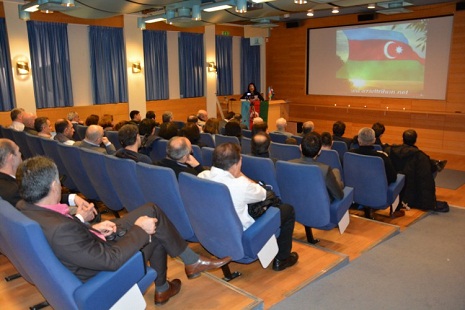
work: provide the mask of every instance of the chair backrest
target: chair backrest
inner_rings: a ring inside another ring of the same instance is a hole
[[[56,309],[79,309],[74,301],[74,291],[83,284],[79,279],[70,272],[57,258],[51,249],[39,225],[34,221],[27,217],[10,205],[5,204],[2,200],[1,204],[0,221],[0,235],[7,237],[19,265],[21,274],[26,274],[29,279],[34,283],[49,303]]]
[[[292,138],[296,139],[297,143],[297,145],[300,145],[302,141],[303,137],[301,136],[296,135],[292,135]]]
[[[76,131],[80,138],[80,140],[84,140],[85,138],[86,131],[88,127],[88,126],[78,124],[76,127]]]
[[[347,186],[354,188],[354,201],[362,205],[379,209],[387,206],[387,200],[388,184],[383,160],[379,157],[356,154],[357,153],[346,152],[344,156],[344,174],[346,187]]]
[[[118,137],[118,131],[114,131],[106,130],[104,133],[104,134],[110,141],[115,147],[116,150],[118,150],[122,148],[121,144]]]
[[[100,199],[108,209],[115,211],[119,211],[124,208],[123,204],[119,198],[118,194],[112,184],[106,168],[104,160],[105,156],[114,156],[112,155],[107,155],[83,148],[80,148],[80,156],[84,167],[89,177],[91,184],[95,188]]]
[[[13,132],[12,134],[13,129],[8,128],[1,126],[0,125],[0,129],[2,137],[14,141]]]
[[[348,148],[346,143],[342,141],[333,141],[332,149],[337,151],[339,155],[341,162],[342,164],[343,162],[344,155],[348,150]]]
[[[12,136],[13,134],[13,139],[20,149],[21,152],[24,159],[28,158],[33,157],[33,153],[30,149],[26,139],[26,133],[13,130],[11,130]]]
[[[212,165],[212,157],[214,150],[214,148],[206,147],[204,147],[201,149],[202,153],[202,165],[204,166],[211,167]]]
[[[328,165],[332,168],[334,169],[338,169],[339,170],[341,174],[342,180],[344,180],[344,176],[342,167],[338,152],[335,150],[321,150],[321,151],[318,157],[317,156],[317,161]]]
[[[252,131],[249,129],[242,129],[242,133],[243,137],[252,138]]]
[[[153,142],[152,146],[152,150],[150,154],[150,158],[152,159],[152,162],[157,162],[166,157],[166,149],[168,142],[168,140],[164,139],[158,139]]]
[[[170,168],[141,163],[137,163],[136,168],[138,183],[141,189],[146,202],[153,202],[159,206],[173,223],[181,235],[186,240],[193,241],[197,241],[192,227],[190,223],[180,194],[178,182],[174,171]]]
[[[283,134],[276,133],[270,132],[269,135],[272,142],[278,143],[285,144],[285,140],[289,137]]]
[[[200,142],[204,144],[205,146],[210,147],[215,147],[215,141],[213,137],[210,133],[202,133],[204,132],[200,133]]]
[[[178,127],[179,130],[185,127],[185,122],[183,121],[173,121]]]
[[[321,171],[318,166],[279,161],[276,164],[276,171],[278,183],[281,193],[281,199],[286,203],[290,204],[294,207],[296,215],[296,221],[310,227],[318,227],[327,225],[330,221],[330,200]]]
[[[53,160],[57,166],[60,176],[63,177],[62,183],[66,187],[71,190],[76,190],[77,187],[73,180],[69,175],[70,175],[64,164],[58,151],[58,141],[50,139],[40,139],[41,144],[44,151],[45,155]]]
[[[58,152],[65,167],[69,174],[68,177],[70,177],[75,185],[77,186],[78,190],[82,193],[89,199],[99,200],[98,194],[93,186],[89,177],[81,160],[80,155],[80,148],[59,143],[57,146]]]
[[[202,153],[201,149],[198,145],[194,145],[193,143],[192,148],[193,155],[197,161],[201,164],[202,164]]]
[[[133,210],[145,203],[145,200],[136,176],[136,162],[132,160],[119,158],[112,156],[105,156],[104,159],[106,169],[108,173],[109,180],[117,193],[120,200],[127,211]]]
[[[41,143],[41,140],[46,139],[38,136],[32,135],[26,133],[26,141],[33,156],[35,156],[44,155],[45,153]]]
[[[186,173],[179,174],[179,185],[182,199],[195,234],[204,248],[218,257],[231,256],[233,260],[239,260],[243,258],[245,254],[242,243],[242,238],[243,232],[242,225],[235,211],[229,190],[224,184],[203,179],[197,177]]]
[[[248,177],[253,180],[260,181],[264,182],[265,184],[270,185],[277,196],[280,196],[280,190],[277,181],[275,166],[272,160],[268,158],[264,158],[247,155],[242,155],[242,166],[241,171]]]
[[[287,161],[292,159],[296,159],[301,157],[301,152],[299,146],[295,145],[291,145],[272,142],[271,141],[270,150],[270,154],[272,158],[275,158],[279,160]]]
[[[215,145],[219,145],[225,143],[234,143],[238,145],[240,145],[240,142],[238,138],[234,136],[229,136],[218,134],[216,135],[215,136]]]
[[[243,137],[241,139],[241,153],[244,154],[251,154],[251,138]]]

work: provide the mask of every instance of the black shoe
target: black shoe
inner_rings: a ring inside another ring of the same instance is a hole
[[[449,206],[447,202],[445,201],[437,201],[436,206],[436,208],[432,211],[439,212],[449,212]]]
[[[447,163],[447,160],[438,160],[436,163],[437,168],[437,172],[441,172],[445,167]]]
[[[285,269],[294,265],[298,260],[298,255],[296,252],[292,252],[287,259],[281,260],[280,260],[276,258],[273,261],[273,270],[277,271],[281,271]]]

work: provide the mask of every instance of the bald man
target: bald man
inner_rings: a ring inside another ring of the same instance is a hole
[[[277,130],[273,131],[273,133],[286,135],[287,137],[291,137],[292,135],[292,133],[286,131],[287,123],[286,119],[282,118],[278,118],[276,121],[276,126]]]
[[[38,135],[38,132],[35,130],[34,125],[35,121],[37,117],[33,114],[29,112],[23,112],[23,116],[24,132],[26,132],[33,135]]]
[[[303,136],[313,131],[315,126],[314,127],[314,123],[311,121],[306,121],[302,126],[302,131],[301,135]]]
[[[109,141],[107,137],[104,137],[104,131],[102,127],[98,125],[91,125],[86,129],[85,139],[81,141],[77,141],[74,145],[80,147],[89,149],[105,154],[112,155],[116,153],[116,150],[113,144]]]
[[[204,171],[204,169],[192,154],[192,146],[190,142],[187,138],[177,136],[170,139],[167,146],[167,154],[165,158],[156,163],[157,165],[167,167],[173,169],[177,178],[181,172],[186,172],[197,176],[200,172]]]

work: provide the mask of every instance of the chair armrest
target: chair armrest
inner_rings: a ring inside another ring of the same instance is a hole
[[[388,185],[388,196],[387,194],[388,203],[391,204],[393,203],[395,199],[400,193],[404,186],[405,182],[405,175],[401,174],[397,174],[397,178],[396,181]]]
[[[135,284],[145,276],[146,265],[141,252],[138,252],[132,257],[117,270],[115,271],[102,271],[85,283],[74,292],[74,298],[79,309],[108,309],[113,305]]]
[[[281,221],[280,218],[280,209],[273,207],[271,207],[251,225],[248,229],[244,231],[242,238],[244,252],[246,256],[255,258],[258,253],[273,234],[279,234],[279,229]]]
[[[331,220],[330,218],[331,223],[336,224],[339,222],[346,212],[350,207],[353,202],[354,190],[352,187],[348,187],[346,186],[343,190],[344,194],[343,198],[339,200],[334,200],[330,205],[330,214]]]

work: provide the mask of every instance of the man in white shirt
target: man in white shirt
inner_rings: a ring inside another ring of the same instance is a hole
[[[25,126],[24,127],[23,120],[23,114],[25,110],[21,108],[16,108],[11,110],[10,115],[12,122],[12,124],[8,127],[17,131],[23,131]]]
[[[248,204],[265,200],[266,196],[266,191],[262,186],[246,177],[241,171],[242,162],[240,146],[232,143],[226,143],[218,146],[214,150],[211,170],[207,170],[200,173],[198,177],[225,184],[229,189],[234,206],[244,230],[250,227],[255,221],[248,213]],[[273,270],[280,271],[295,264],[299,258],[297,252],[291,252],[292,244],[292,234],[294,229],[295,219],[295,214],[292,206],[285,204],[277,206],[280,210],[281,220],[281,230],[280,235],[277,239],[279,250],[273,262]]]

